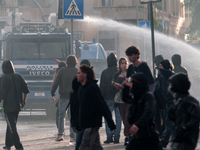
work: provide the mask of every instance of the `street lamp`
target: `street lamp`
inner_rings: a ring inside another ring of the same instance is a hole
[[[150,8],[150,17],[151,29],[151,33],[152,47],[152,56],[153,70],[153,75],[155,78],[155,70],[154,65],[155,51],[154,36],[154,23],[153,14],[153,10],[152,3],[159,2],[161,2],[161,0],[140,0],[141,4],[149,4]]]

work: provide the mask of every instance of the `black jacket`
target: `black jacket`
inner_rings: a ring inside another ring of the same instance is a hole
[[[29,93],[29,89],[27,84],[26,82],[21,75],[15,73],[14,68],[11,61],[7,60],[4,60],[2,66],[3,73],[4,73],[1,78],[0,90],[2,99],[3,99],[3,103],[4,111],[5,113],[18,112],[21,110],[23,95],[22,97],[22,93],[26,93],[25,94]]]
[[[86,129],[84,128],[97,127],[101,127],[102,125],[102,117],[103,115],[108,123],[109,128],[112,130],[116,129],[115,128],[114,122],[113,122],[111,113],[107,105],[102,96],[96,80],[94,81],[87,81],[85,85],[80,87],[78,99],[79,99],[79,127],[77,128]]]
[[[79,88],[81,85],[78,81],[77,83],[77,78],[75,77],[72,82],[72,87],[73,91],[70,95],[70,106],[71,118],[70,122],[72,127],[76,127],[78,125],[79,113],[79,107],[78,94]]]
[[[194,150],[198,141],[199,129],[200,113],[199,102],[193,97],[187,94],[182,96],[181,96],[178,101],[175,108],[171,108],[169,112],[169,118],[173,121],[175,122],[175,131],[173,135],[172,140],[174,142],[182,143],[183,142],[188,144],[189,145],[194,147]],[[181,128],[185,125],[186,129]]]
[[[117,60],[115,56],[110,54],[107,59],[108,64],[108,68],[104,70],[103,71],[101,75],[100,85],[100,89],[103,96],[105,100],[113,100],[115,95],[117,91],[112,88],[112,81],[114,73],[118,72],[117,71]]]
[[[58,72],[54,82],[53,83],[51,91],[51,95],[54,96],[55,96],[55,92],[58,86],[59,86],[59,90],[60,98],[65,98],[69,99],[70,95],[70,94],[72,91],[72,81],[76,75],[78,70],[77,68],[69,66],[65,66],[67,67],[62,67]]]
[[[166,106],[170,106],[174,105],[173,99],[174,99],[170,92],[168,90],[169,82],[168,78],[169,80],[169,77],[173,75],[174,73],[171,71],[167,69],[165,69],[159,68],[159,72],[160,72],[157,79],[156,80],[156,84],[157,88],[159,88],[163,95],[165,99],[164,99],[166,104],[168,105]]]
[[[146,92],[141,96],[139,100],[136,100],[132,98],[129,94],[128,90],[124,90],[123,97],[123,101],[127,103],[132,103],[132,105],[129,109],[128,116],[128,120],[130,124],[135,124],[139,129],[137,133],[137,134],[134,135],[134,138],[139,139],[152,138],[150,137],[158,136],[158,133],[156,129],[155,125],[153,121],[155,111],[155,107],[156,105],[154,97],[150,92]],[[126,86],[125,86],[125,88],[130,88]]]
[[[118,76],[122,73],[119,71],[117,71],[114,75],[112,81],[117,83],[122,84],[125,80],[126,78],[125,77],[123,78]],[[118,88],[117,90],[114,86],[114,84],[112,84],[112,87],[114,91],[118,92]]]

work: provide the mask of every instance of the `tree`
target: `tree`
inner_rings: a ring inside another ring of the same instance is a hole
[[[190,39],[196,39],[200,38],[200,14],[199,16],[200,12],[200,0],[185,0],[184,3],[185,3],[185,7],[190,9],[192,13],[192,22],[187,30],[187,32],[190,36]]]

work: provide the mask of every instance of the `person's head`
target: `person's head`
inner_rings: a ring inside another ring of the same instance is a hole
[[[160,68],[159,67],[160,62],[165,59],[164,58],[162,55],[157,55],[156,57],[155,55],[154,62],[156,69]]]
[[[180,66],[181,64],[181,56],[178,54],[174,54],[171,58],[172,62],[174,66]]]
[[[60,61],[58,64],[58,67],[59,69],[66,66],[66,63],[64,61]]]
[[[143,94],[149,90],[148,82],[146,76],[143,74],[145,73],[139,72],[135,74],[134,73],[131,77],[132,83],[131,93],[132,92],[134,96],[134,99],[139,99]]]
[[[15,71],[13,64],[11,60],[7,60],[7,59],[3,61],[2,64],[2,70],[4,74],[10,73],[14,73]]]
[[[81,61],[80,65],[86,64],[85,65],[91,66],[90,61],[86,59],[85,59]]]
[[[75,55],[69,55],[68,57],[67,55],[66,62],[67,66],[74,67],[77,65],[78,61]]]
[[[107,61],[108,67],[116,67],[117,65],[117,57],[114,53],[110,53],[107,57]]]
[[[173,75],[169,78],[170,85],[169,86],[169,91],[171,91],[173,93],[184,94],[188,94],[188,89],[189,91],[190,85],[191,85],[187,75],[183,73],[177,73]]]
[[[128,47],[125,52],[130,62],[134,62],[135,60],[139,59],[140,53],[140,52],[139,48],[133,45],[133,46]]]
[[[78,72],[76,76],[77,77],[77,81],[81,83],[88,81],[96,80],[95,79],[95,74],[92,66],[84,65],[84,64],[80,66]]]
[[[124,71],[124,70],[128,69],[128,60],[124,57],[123,57],[119,59],[119,68],[120,72]]]
[[[162,60],[160,63],[159,67],[164,69],[171,70],[172,71],[174,67],[173,66],[168,59],[164,59],[166,60]]]

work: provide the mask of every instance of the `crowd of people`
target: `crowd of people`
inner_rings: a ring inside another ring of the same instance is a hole
[[[99,129],[102,126],[102,119],[105,119],[106,140],[103,142],[106,144],[116,144],[120,143],[120,135],[122,122],[124,126],[124,144],[126,150],[161,150],[166,147],[171,141],[170,150],[194,150],[197,144],[199,129],[200,114],[199,103],[196,99],[189,94],[190,82],[188,76],[187,70],[181,66],[181,57],[178,53],[172,56],[172,63],[161,55],[157,55],[154,60],[155,68],[157,71],[156,78],[154,78],[147,63],[140,60],[140,51],[138,47],[134,46],[129,46],[125,52],[127,58],[123,57],[118,60],[116,55],[112,52],[107,58],[107,63],[108,67],[102,71],[99,87],[98,85],[93,68],[88,60],[82,60],[78,69],[77,67],[78,61],[75,55],[69,55],[66,59],[66,63],[55,60],[58,64],[54,77],[51,91],[52,99],[56,101],[55,92],[59,86],[58,115],[58,135],[55,141],[60,141],[64,140],[65,119],[67,113],[70,120],[70,142],[76,143],[75,150],[103,150],[100,140]],[[5,75],[1,77],[1,84],[0,88],[2,99],[4,102],[4,108],[6,119],[8,124],[6,136],[5,149],[9,150],[14,145],[17,150],[24,150],[16,130],[16,122],[12,122],[17,119],[18,113],[26,103],[26,98],[29,91],[27,84],[22,77],[14,73],[10,60],[5,60],[2,65],[3,71]],[[8,107],[7,102],[14,99],[18,102],[17,106]],[[9,91],[12,92],[15,88],[19,90],[16,91],[16,97],[9,97]],[[112,114],[114,110],[115,120],[112,119]],[[12,79],[18,82],[16,86],[14,81],[11,85]],[[24,98],[21,97],[24,92]],[[8,86],[12,86],[11,90]],[[130,65],[128,64],[129,59]]]

